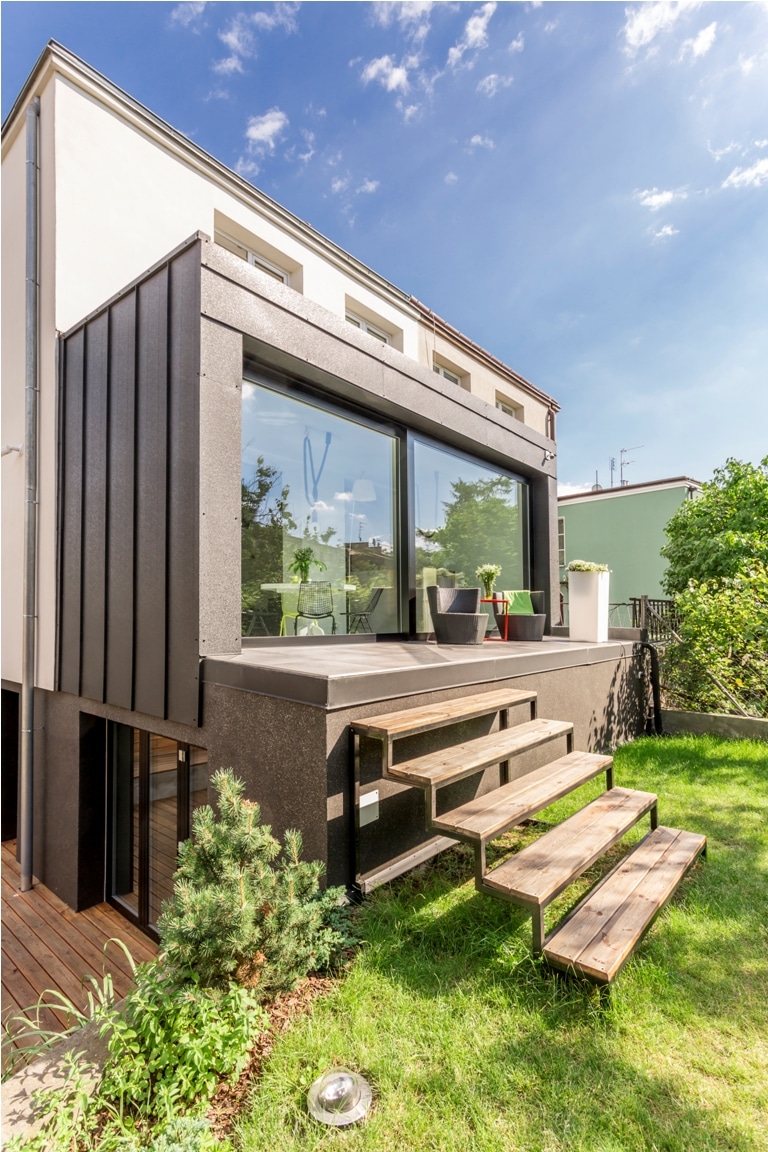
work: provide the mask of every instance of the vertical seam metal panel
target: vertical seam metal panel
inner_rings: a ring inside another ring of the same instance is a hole
[[[200,318],[199,250],[189,249],[170,264],[169,341],[169,384],[168,457],[169,479],[167,611],[167,719],[196,725],[198,716],[199,645],[199,426]]]
[[[59,690],[80,695],[81,625],[81,570],[82,550],[83,426],[84,332],[81,328],[66,341],[64,356],[63,436],[61,513],[62,531],[60,581],[60,651]]]
[[[133,697],[134,545],[135,412],[136,378],[135,336],[136,332],[136,295],[132,291],[110,308],[110,394],[108,439],[109,445],[107,566],[106,701],[131,710]]]
[[[165,715],[167,650],[166,645],[167,455],[167,425],[168,415],[167,372],[168,340],[167,319],[168,269],[167,265],[138,287],[139,348],[137,382],[136,533],[135,692],[134,710],[158,716]]]
[[[84,420],[83,482],[82,628],[81,696],[103,703],[105,682],[105,641],[107,506],[107,431],[109,343],[109,313],[105,312],[88,323],[85,329]]]

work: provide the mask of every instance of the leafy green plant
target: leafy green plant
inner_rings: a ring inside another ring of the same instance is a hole
[[[218,795],[218,815],[207,805],[195,811],[192,839],[181,845],[172,901],[165,904],[158,925],[162,948],[170,967],[180,974],[194,970],[203,985],[218,985],[233,979],[258,990],[260,998],[292,986],[310,970],[326,967],[345,944],[344,934],[329,924],[329,917],[345,915],[338,911],[343,889],[318,890],[324,867],[321,862],[301,861],[302,841],[298,831],[286,831],[283,850],[268,826],[261,825],[259,805],[243,798],[244,785],[230,771],[220,770],[211,780]]]
[[[221,1140],[212,1134],[210,1125],[206,1120],[187,1116],[172,1120],[159,1134],[155,1135],[148,1147],[148,1152],[224,1152],[231,1147],[229,1143]]]
[[[322,571],[326,570],[327,566],[323,561],[316,557],[314,550],[310,545],[295,549],[293,556],[293,561],[288,567],[288,571],[297,576],[300,582],[304,583],[308,582],[311,568],[315,567]]]
[[[567,571],[572,572],[606,572],[610,571],[609,567],[605,564],[576,559],[568,563]]]
[[[754,559],[734,576],[700,582],[691,581],[686,589],[677,595],[676,601],[680,614],[679,633],[682,643],[667,646],[662,658],[662,674],[668,703],[702,711],[733,711],[732,703],[707,673],[711,672],[737,701],[748,711],[757,716],[768,716],[768,566]]]

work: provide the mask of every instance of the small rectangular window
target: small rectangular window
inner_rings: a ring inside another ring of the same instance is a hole
[[[345,314],[346,321],[359,329],[367,333],[384,344],[390,345],[392,343],[390,335],[363,318],[348,311]]]
[[[523,420],[523,410],[521,406],[515,404],[507,398],[497,393],[495,403],[496,408],[512,418],[519,420]]]
[[[216,231],[215,236],[215,242],[226,249],[273,278],[284,284],[290,286],[291,277],[288,271],[247,247],[224,232]]]
[[[558,517],[557,523],[558,535],[558,563],[561,568],[565,567],[566,563],[566,550],[565,519],[562,517]]]
[[[457,374],[439,364],[435,363],[433,366],[433,371],[452,383],[457,385],[461,385],[461,379]]]

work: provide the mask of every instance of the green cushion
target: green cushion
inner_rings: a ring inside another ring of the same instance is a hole
[[[508,604],[507,612],[510,614],[533,615],[534,611],[530,591],[526,590],[514,590],[501,593]]]

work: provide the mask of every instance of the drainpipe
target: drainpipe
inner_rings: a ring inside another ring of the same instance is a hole
[[[21,741],[19,842],[20,890],[25,892],[32,888],[33,846],[34,698],[36,673],[37,525],[37,478],[38,366],[38,186],[39,165],[38,150],[40,101],[37,96],[26,110],[26,297],[25,316],[26,338],[25,395],[25,489],[22,682],[21,691]]]

